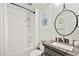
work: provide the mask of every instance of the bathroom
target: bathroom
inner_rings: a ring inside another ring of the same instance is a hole
[[[79,25],[78,16],[79,18],[79,3],[0,3],[0,56],[79,56]],[[60,19],[58,21],[58,18],[62,18]],[[62,24],[65,23],[65,26]],[[57,27],[58,24],[58,28]],[[57,29],[59,28],[59,30]]]

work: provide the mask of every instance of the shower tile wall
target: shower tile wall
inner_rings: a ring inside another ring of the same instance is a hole
[[[7,11],[8,25],[8,55],[28,55],[28,54],[33,48],[32,44],[33,46],[34,44],[34,35],[33,37],[34,33],[33,32],[35,31],[33,31],[29,37],[31,36],[31,39],[29,39],[27,38],[28,32],[27,30],[28,28],[25,21],[27,18],[27,17],[31,16],[30,19],[33,20],[32,22],[31,20],[31,24],[34,24],[34,19],[33,21],[34,17],[35,16],[30,14],[32,13],[29,13],[29,12],[15,6],[8,4],[7,5]],[[30,26],[33,28],[30,30],[34,30],[34,26],[34,25]],[[27,53],[24,53],[25,52]]]

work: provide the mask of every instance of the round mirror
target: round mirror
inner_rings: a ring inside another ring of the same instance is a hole
[[[66,36],[67,36],[73,33],[75,30],[78,24],[78,18],[74,12],[70,10],[64,10],[58,14],[55,20],[54,24],[56,32],[61,35]]]

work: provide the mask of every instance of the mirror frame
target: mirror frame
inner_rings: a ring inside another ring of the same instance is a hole
[[[54,22],[54,26],[56,31],[59,35],[66,36],[71,35],[76,29],[78,25],[78,17],[73,11],[69,10],[64,10],[60,12],[56,17]],[[76,20],[76,24],[74,28],[70,33],[66,34],[65,35],[60,33],[57,29],[56,26],[56,22],[59,15],[65,11],[68,11],[73,13],[75,16]]]

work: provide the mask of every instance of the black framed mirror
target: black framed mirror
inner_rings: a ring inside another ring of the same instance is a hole
[[[70,35],[74,32],[78,25],[78,18],[76,14],[74,14],[76,13],[71,10],[68,10],[64,9],[64,10],[59,13],[56,17],[54,22],[54,26],[56,31],[59,35],[66,36]],[[65,8],[65,6],[63,7]]]

